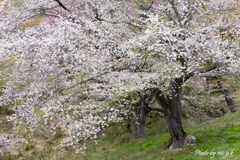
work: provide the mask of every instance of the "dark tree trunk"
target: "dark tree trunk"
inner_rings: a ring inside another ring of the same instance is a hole
[[[165,112],[165,116],[168,126],[169,132],[170,134],[169,139],[164,146],[165,148],[169,148],[171,145],[174,149],[180,147],[180,145],[184,143],[184,140],[186,136],[185,130],[184,132],[182,125],[181,112],[181,94],[179,86],[176,80],[171,82],[171,92],[170,96],[166,96],[159,90],[155,90],[155,97],[158,102],[162,108]]]
[[[166,112],[165,116],[168,126],[169,132],[170,134],[169,139],[165,145],[165,148],[169,148],[172,145],[173,148],[179,148],[182,143],[183,145],[184,140],[186,136],[186,134],[184,130],[183,131],[181,116],[181,112],[179,106],[174,103],[170,103],[170,105],[167,109],[167,114]]]
[[[140,129],[137,118],[135,115],[135,113],[130,113],[129,116],[128,120],[132,129],[133,138],[136,139],[141,135],[140,133]],[[132,108],[131,110],[130,108],[130,112],[133,112]]]
[[[146,135],[144,128],[145,120],[145,111],[146,113],[144,102],[141,102],[141,107],[137,109],[134,112],[133,108],[130,108],[129,111],[130,111],[129,115],[128,120],[131,126],[134,139],[141,138],[141,137],[145,137]]]
[[[145,104],[142,100],[141,105],[140,112],[140,116],[139,120],[141,132],[142,137],[145,137],[146,135],[144,128],[145,122],[146,108]],[[144,98],[145,100],[145,97]]]
[[[217,83],[219,87],[222,91],[225,97],[226,102],[231,112],[231,113],[236,112],[236,106],[235,108],[233,100],[229,97],[228,90],[223,88],[222,84],[220,80],[217,80]]]
[[[168,126],[170,135],[169,139],[165,145],[166,148],[170,148],[171,145],[173,148],[177,148],[181,146],[180,145],[186,143],[183,141],[187,140],[187,135],[183,129],[182,125],[181,112],[181,97],[180,86],[197,72],[200,73],[205,73],[209,71],[213,70],[223,65],[221,64],[223,63],[215,63],[207,67],[197,69],[189,73],[185,72],[187,71],[183,69],[184,75],[178,78],[172,79],[171,83],[170,84],[170,94],[166,96],[163,92],[156,88],[151,91],[153,91],[152,93],[154,94],[157,101],[161,107],[161,109],[156,109],[165,114],[165,116]],[[180,60],[183,66],[187,67],[186,64],[187,64],[184,58],[180,56]],[[194,139],[196,138],[193,135]]]

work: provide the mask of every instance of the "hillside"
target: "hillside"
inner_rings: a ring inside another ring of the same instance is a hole
[[[87,151],[85,155],[75,155],[74,152],[67,154],[61,159],[110,159],[108,160],[117,159],[180,159],[235,159],[240,159],[240,121],[239,123],[240,115],[240,111],[229,114],[223,117],[212,120],[206,122],[186,129],[186,132],[195,136],[196,138],[196,143],[192,145],[183,146],[180,150],[164,150],[162,146],[167,141],[168,137],[168,133],[164,133],[153,136],[149,136],[144,138],[132,141],[132,142],[116,146],[109,141],[107,137],[102,137],[99,141],[97,146],[94,142],[88,144],[89,151]]]
[[[87,141],[87,150],[85,154],[76,154],[75,150],[70,148],[64,148],[67,150],[59,150],[58,148],[60,139],[64,136],[60,130],[53,136],[45,134],[45,137],[38,137],[33,146],[27,145],[23,148],[19,150],[15,150],[7,151],[1,148],[5,153],[0,159],[45,159],[43,160],[53,159],[55,155],[59,155],[58,159],[66,160],[81,159],[161,159],[236,159],[240,159],[240,111],[226,115],[225,116],[199,124],[186,117],[183,117],[183,123],[186,133],[196,136],[196,144],[184,146],[178,150],[164,150],[163,145],[167,140],[169,135],[166,123],[164,118],[160,118],[158,113],[154,112],[151,118],[151,114],[146,120],[146,131],[148,136],[144,138],[133,140],[130,132],[126,128],[126,124],[121,126],[112,124],[111,127],[106,129],[104,135],[100,136],[100,139],[93,141]],[[12,129],[12,125],[8,122],[6,117],[14,113],[5,106],[0,106],[0,131],[1,135],[9,134],[13,133]],[[237,103],[236,106],[239,106],[239,89],[231,93],[231,95]],[[218,104],[219,107],[226,104],[222,98],[222,104]],[[6,80],[6,78],[0,84],[1,87]]]
[[[187,133],[195,136],[196,140],[195,144],[183,146],[182,148],[175,150],[163,150],[163,144],[167,141],[169,134],[163,121],[162,120],[161,126],[163,133],[158,134],[135,140],[126,138],[126,136],[132,137],[129,135],[120,135],[113,140],[109,135],[111,133],[103,135],[97,141],[87,141],[87,152],[84,154],[76,154],[75,150],[68,148],[64,151],[56,150],[58,143],[58,139],[59,134],[51,138],[51,142],[48,142],[44,139],[38,139],[33,147],[27,146],[19,151],[14,150],[3,156],[2,159],[45,159],[43,160],[53,159],[55,155],[59,155],[58,159],[64,160],[83,159],[110,159],[108,160],[117,159],[181,159],[240,159],[240,111],[228,114],[222,117],[207,121],[203,123],[185,129]],[[2,117],[7,116],[2,114],[1,117],[2,122],[1,127],[1,133],[11,132],[10,124]],[[131,142],[125,143],[122,141],[126,139]],[[187,119],[185,119],[183,123],[187,123]],[[116,128],[114,132],[119,132]]]

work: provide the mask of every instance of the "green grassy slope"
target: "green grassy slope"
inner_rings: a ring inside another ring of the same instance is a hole
[[[168,133],[163,133],[158,135],[145,137],[145,138],[135,140],[129,143],[124,144],[116,146],[109,141],[106,137],[101,138],[97,146],[94,142],[88,144],[89,151],[87,151],[85,155],[75,154],[75,152],[68,151],[68,153],[61,159],[106,159],[110,160],[117,159],[159,159],[180,159],[178,160],[187,159],[240,159],[240,111],[230,114],[223,117],[200,124],[186,129],[186,132],[195,136],[196,138],[196,143],[192,145],[188,145],[184,146],[180,149],[174,150],[164,150],[163,147],[164,142],[166,142],[168,138]]]

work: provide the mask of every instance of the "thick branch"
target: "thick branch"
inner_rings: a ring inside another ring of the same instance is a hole
[[[216,78],[226,76],[233,76],[236,80],[239,85],[240,85],[240,81],[237,76],[231,73],[229,74],[223,74],[217,75],[219,74],[213,75],[202,75],[199,77],[203,77],[208,78],[206,77],[212,78]]]
[[[211,65],[210,66],[198,69],[195,70],[189,73],[187,73],[184,75],[178,78],[176,78],[176,83],[177,81],[178,86],[180,86],[191,77],[195,74],[198,73],[203,73],[208,72],[217,68],[223,66],[223,63],[215,63]],[[183,80],[184,78],[184,82]]]
[[[181,24],[182,19],[180,13],[178,11],[177,6],[176,8],[174,0],[169,0],[167,1],[171,4],[175,14],[177,17],[179,24]]]
[[[68,8],[64,6],[60,0],[55,0],[59,5],[61,7],[67,11],[71,13],[71,12]]]
[[[143,102],[146,107],[147,108],[151,110],[158,111],[159,112],[166,113],[166,111],[161,108],[156,107],[152,107],[151,105],[151,108],[148,104],[143,98],[139,92],[139,97],[140,97],[142,102]]]

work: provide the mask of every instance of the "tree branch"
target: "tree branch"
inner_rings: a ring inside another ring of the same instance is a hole
[[[151,110],[158,111],[159,112],[166,113],[166,111],[161,108],[153,107],[149,107],[149,106],[146,102],[142,97],[140,93],[138,93],[140,98],[141,98],[141,102],[142,100],[143,102],[146,107],[147,108]],[[141,106],[141,108],[142,108],[142,107]]]
[[[183,100],[187,102],[192,106],[195,108],[198,108],[198,106],[194,105],[189,99],[185,98],[180,98]]]
[[[167,1],[171,4],[175,14],[177,17],[179,24],[181,25],[182,18],[179,12],[178,11],[176,5],[175,7],[175,3],[174,0],[169,0]]]
[[[219,67],[223,66],[223,63],[218,62],[220,63],[215,63],[207,67],[202,68],[198,69],[195,70],[189,73],[187,73],[184,75],[178,78],[176,78],[176,83],[177,81],[178,86],[180,86],[191,77],[196,73],[204,73],[215,69]],[[183,80],[184,77],[184,82]]]
[[[59,6],[66,10],[67,11],[71,13],[71,12],[68,8],[64,6],[60,0],[53,0],[56,1],[59,5]]]
[[[177,22],[165,11],[163,11],[167,16],[171,22],[172,20],[176,26],[177,24]]]

